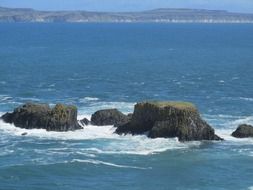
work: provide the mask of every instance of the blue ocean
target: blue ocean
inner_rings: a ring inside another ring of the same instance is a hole
[[[0,23],[0,115],[30,101],[46,103],[53,105],[57,103],[72,104],[78,106],[78,118],[90,117],[97,110],[107,108],[116,108],[125,113],[133,112],[135,103],[147,100],[175,100],[192,102],[197,106],[203,118],[215,128],[217,134],[226,140],[221,142],[179,142],[176,138],[168,139],[150,139],[144,135],[134,136],[130,135],[122,136],[115,134],[113,126],[86,126],[84,129],[72,132],[47,132],[41,129],[25,130],[0,121],[0,190],[7,190],[111,190],[115,189],[128,190],[253,190],[253,138],[237,139],[230,136],[239,124],[253,124],[253,25],[241,24],[99,24],[71,24],[49,23],[45,24],[27,23]],[[27,136],[21,136],[23,132],[27,132]]]

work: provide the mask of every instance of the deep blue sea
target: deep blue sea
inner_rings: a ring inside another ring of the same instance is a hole
[[[119,136],[113,133],[113,126],[88,126],[79,131],[62,133],[20,129],[0,121],[0,190],[111,190],[115,189],[128,190],[253,190],[253,138],[235,139],[229,135],[241,123],[253,124],[253,25],[235,24],[42,24],[8,24],[0,23],[0,115],[28,101],[48,103],[52,105],[59,103],[74,104],[79,108],[78,118],[89,117],[96,110],[106,108],[117,108],[126,113],[132,112],[135,102],[147,100],[176,100],[193,102],[198,108],[204,119],[214,127],[218,135],[225,138],[225,142],[193,142],[181,143],[176,139],[149,139],[145,136]],[[28,136],[20,136],[24,132],[28,132]]]

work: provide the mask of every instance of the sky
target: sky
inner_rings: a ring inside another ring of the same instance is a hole
[[[0,6],[8,7],[23,8],[32,8],[40,10],[77,10],[100,11],[137,11],[154,9],[159,8],[195,8],[202,9],[223,10],[227,10],[232,12],[236,12],[253,13],[253,0],[0,0]]]

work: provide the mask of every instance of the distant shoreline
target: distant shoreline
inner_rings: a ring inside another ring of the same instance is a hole
[[[8,8],[0,7],[0,22],[9,23],[76,23],[191,23],[224,24],[253,24],[253,14],[245,13],[235,13],[224,11],[215,10],[193,9],[158,9],[146,11],[136,12],[102,12],[80,11],[40,11],[31,9],[17,8]]]
[[[24,22],[12,22],[0,21],[0,24],[12,24],[16,23],[23,24],[58,24],[116,24],[114,25],[121,24],[211,24],[209,25],[216,24],[240,24],[253,24],[253,20],[252,22],[201,22],[203,21],[195,22],[197,21],[189,22],[180,22],[182,21],[176,22],[151,22],[153,21],[147,22],[112,22],[45,22],[30,21]]]

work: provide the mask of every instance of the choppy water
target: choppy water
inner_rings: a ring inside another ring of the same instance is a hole
[[[114,129],[110,126],[101,127],[89,126],[82,130],[62,133],[19,129],[0,121],[0,190],[16,189],[20,190],[91,189],[174,189],[182,190],[209,189],[243,189],[248,190],[253,189],[253,139],[235,139],[229,135],[241,123],[253,124],[253,34],[253,25],[157,24],[0,24],[0,115],[27,101],[46,102],[52,105],[59,102],[78,105],[79,117],[89,116],[98,109],[115,107],[126,113],[131,112],[136,102],[150,99],[191,101],[197,105],[202,115],[226,141],[222,142],[195,142],[181,143],[174,139],[149,139],[145,136],[119,136],[113,133]],[[28,132],[28,136],[20,136],[24,132]]]

